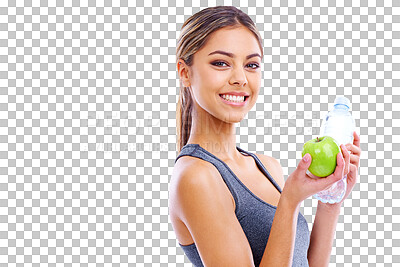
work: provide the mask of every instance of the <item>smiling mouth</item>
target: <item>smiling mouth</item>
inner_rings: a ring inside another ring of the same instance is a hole
[[[223,94],[218,95],[223,99],[230,102],[237,103],[242,103],[246,101],[249,96],[238,96]]]

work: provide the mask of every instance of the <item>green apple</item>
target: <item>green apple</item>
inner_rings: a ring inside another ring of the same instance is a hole
[[[335,139],[329,136],[322,137],[310,140],[304,144],[302,153],[302,157],[308,153],[311,155],[312,161],[310,166],[308,170],[314,175],[320,177],[326,177],[334,172],[337,164],[337,154],[340,153],[340,148]]]

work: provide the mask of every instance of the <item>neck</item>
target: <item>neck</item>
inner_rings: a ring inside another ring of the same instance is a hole
[[[242,154],[236,149],[236,128],[234,123],[225,122],[216,118],[197,105],[193,105],[191,133],[187,143],[198,144],[205,149],[222,160],[225,161],[238,161]]]

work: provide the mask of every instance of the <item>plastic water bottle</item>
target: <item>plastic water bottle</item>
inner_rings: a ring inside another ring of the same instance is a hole
[[[353,142],[353,133],[355,129],[355,121],[350,112],[351,105],[349,99],[345,97],[341,96],[337,96],[335,100],[333,109],[328,113],[322,123],[320,130],[320,136],[329,136],[335,139],[338,145],[345,144]],[[314,195],[314,197],[324,203],[335,203],[340,202],[343,198],[347,188],[346,174],[342,179],[335,183],[329,188],[318,193]]]

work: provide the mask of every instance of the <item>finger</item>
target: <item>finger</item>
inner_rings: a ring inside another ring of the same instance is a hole
[[[330,175],[324,179],[328,185],[332,184],[343,178],[344,174],[345,161],[343,157],[342,153],[338,153],[337,156],[337,165],[335,170],[333,174]]]
[[[311,164],[312,160],[312,158],[310,154],[308,153],[307,152],[299,163],[296,169],[297,172],[302,173],[306,173],[307,170]]]
[[[359,166],[360,158],[359,156],[355,155],[350,155],[350,163],[356,165],[357,167]]]
[[[355,130],[353,133],[354,141],[353,139],[353,144],[358,147],[360,147],[360,137]]]
[[[349,172],[350,158],[350,154],[345,145],[341,144],[343,145],[340,146],[342,151],[343,157],[345,161],[344,174],[345,175]]]
[[[347,149],[348,150],[353,154],[355,154],[360,155],[361,153],[361,148],[349,143],[345,145]]]
[[[350,167],[350,171],[348,175],[347,176],[347,182],[349,185],[353,185],[355,184],[357,179],[356,180],[358,173],[358,168],[354,165],[352,164]]]
[[[321,177],[316,176],[310,172],[306,172],[307,176],[310,178],[315,179],[313,180],[321,178]]]

